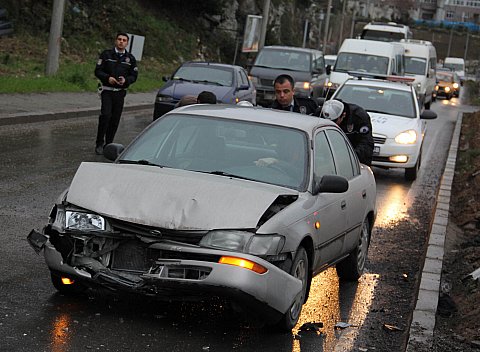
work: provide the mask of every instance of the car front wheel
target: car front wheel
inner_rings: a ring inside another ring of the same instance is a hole
[[[348,281],[357,281],[362,275],[364,270],[367,257],[369,244],[370,240],[370,231],[369,222],[366,218],[363,223],[357,247],[351,253],[349,256],[337,264],[336,267],[337,273],[340,279]]]
[[[277,325],[280,331],[289,331],[297,324],[305,299],[307,291],[309,277],[308,270],[308,257],[306,252],[304,248],[300,246],[297,251],[295,257],[293,261],[291,270],[290,274],[296,278],[302,281],[302,289],[301,293],[297,298],[292,304],[290,308],[284,315]]]

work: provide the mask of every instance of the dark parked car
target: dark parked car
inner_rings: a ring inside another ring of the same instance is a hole
[[[218,103],[235,104],[240,101],[248,101],[255,105],[256,101],[256,92],[255,87],[249,79],[246,71],[240,66],[216,63],[202,62],[186,62],[175,71],[171,77],[163,77],[166,82],[159,90],[156,98],[153,118],[154,120],[173,109],[181,98],[186,95],[197,95],[203,91],[211,91],[216,95]]]
[[[317,50],[304,48],[280,46],[265,46],[259,53],[254,63],[249,72],[250,78],[257,88],[257,103],[264,106],[268,106],[275,100],[273,82],[278,75],[283,74],[287,74],[293,77],[295,81],[295,96],[318,98],[323,96],[324,85],[326,80],[325,63],[323,53]]]

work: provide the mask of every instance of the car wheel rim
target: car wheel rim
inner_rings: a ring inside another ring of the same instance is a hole
[[[365,264],[367,255],[369,234],[368,227],[367,223],[364,223],[362,228],[362,232],[359,241],[359,243],[357,261],[359,271],[363,271]]]
[[[301,309],[305,295],[306,285],[306,271],[305,262],[304,260],[300,260],[297,264],[293,276],[296,278],[300,279],[302,282],[302,293],[299,298],[295,301],[290,310],[290,315],[293,320],[297,318]]]

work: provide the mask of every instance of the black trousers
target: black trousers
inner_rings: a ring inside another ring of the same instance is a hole
[[[103,90],[101,94],[101,112],[99,119],[96,142],[96,146],[102,146],[113,142],[120,120],[123,109],[125,96],[126,96],[126,90],[117,91]]]

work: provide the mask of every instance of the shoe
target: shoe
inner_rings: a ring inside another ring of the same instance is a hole
[[[97,146],[95,149],[95,153],[98,155],[103,155],[103,146]]]

